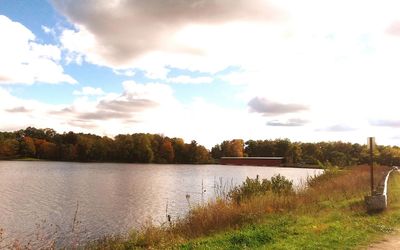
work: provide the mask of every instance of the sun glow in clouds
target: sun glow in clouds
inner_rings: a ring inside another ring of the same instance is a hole
[[[375,135],[383,143],[398,144],[400,136],[398,131],[397,104],[400,76],[396,66],[400,64],[400,4],[396,1],[319,1],[315,0],[293,1],[212,1],[168,1],[160,0],[138,1],[66,1],[52,0],[49,7],[58,18],[43,17],[47,22],[32,27],[34,16],[12,17],[12,9],[0,12],[0,30],[4,35],[0,42],[0,99],[1,130],[14,130],[28,126],[53,127],[61,132],[70,130],[110,135],[121,133],[148,132],[193,139],[209,147],[223,140],[237,138],[250,139],[287,138],[304,141],[339,140],[363,143],[366,136]]]

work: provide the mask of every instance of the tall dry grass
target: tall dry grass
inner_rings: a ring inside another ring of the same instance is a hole
[[[366,165],[362,165],[358,166],[353,166],[347,170],[329,169],[322,175],[309,179],[307,187],[297,194],[297,202],[304,205],[315,205],[322,201],[330,201],[332,202],[342,200],[347,200],[362,197],[371,191],[370,184],[370,167]],[[380,184],[383,182],[385,175],[390,169],[389,167],[381,166],[374,166],[374,181],[376,189],[380,189]]]
[[[194,208],[187,217],[176,222],[171,229],[174,232],[181,234],[185,237],[196,237],[206,235],[227,228],[236,228],[246,223],[253,222],[262,219],[263,215],[270,213],[284,212],[302,208],[319,208],[319,203],[327,201],[331,202],[354,199],[362,197],[370,191],[370,176],[369,167],[365,165],[352,167],[347,170],[329,169],[322,175],[310,178],[305,186],[296,192],[288,193],[284,195],[280,195],[272,192],[267,192],[262,195],[258,195],[244,201],[239,204],[230,200],[224,199],[219,199],[206,205]],[[374,171],[375,177],[375,183],[381,182],[389,168],[381,166],[376,166]]]
[[[327,169],[324,174],[317,176],[308,179],[304,186],[299,189],[295,192],[288,192],[283,195],[271,192],[266,192],[261,195],[256,195],[238,203],[228,198],[226,194],[218,199],[209,203],[193,207],[186,217],[171,222],[171,224],[165,227],[155,226],[150,223],[141,230],[134,232],[124,244],[122,248],[138,247],[145,248],[161,248],[170,247],[181,243],[191,239],[212,234],[223,230],[236,229],[246,224],[263,220],[266,215],[288,212],[312,212],[320,209],[328,203],[333,206],[337,203],[341,203],[352,200],[361,201],[366,194],[370,191],[370,171],[367,165],[346,168],[345,170],[333,168]],[[376,166],[374,172],[376,184],[380,183],[390,168],[382,166]],[[357,209],[362,211],[364,208],[361,202],[347,204],[351,210]],[[103,245],[93,245],[97,248],[107,248],[107,241],[103,241]]]

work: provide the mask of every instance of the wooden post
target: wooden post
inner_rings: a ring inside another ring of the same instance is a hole
[[[375,194],[374,193],[374,180],[373,161],[373,153],[374,141],[374,137],[369,137],[368,140],[369,147],[370,161],[370,169],[371,187],[371,195]]]

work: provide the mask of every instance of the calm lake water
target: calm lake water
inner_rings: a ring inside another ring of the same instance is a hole
[[[0,161],[0,228],[4,228],[3,238],[0,242],[0,248],[16,238],[25,243],[31,240],[34,245],[37,237],[42,237],[46,240],[56,240],[58,246],[69,244],[77,238],[81,241],[95,239],[105,235],[114,234],[126,234],[133,228],[137,228],[150,218],[158,224],[166,222],[166,213],[170,214],[173,219],[184,215],[188,210],[189,206],[214,198],[219,191],[240,183],[247,177],[255,178],[257,174],[262,178],[269,178],[279,173],[294,181],[294,185],[299,185],[307,176],[320,174],[322,170],[269,167],[206,165],[165,165],[143,164],[83,163],[49,162],[22,162]],[[205,191],[202,196],[202,185]],[[188,201],[186,195],[191,195]]]

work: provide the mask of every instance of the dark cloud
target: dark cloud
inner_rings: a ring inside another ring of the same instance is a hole
[[[249,101],[248,106],[250,107],[250,111],[260,113],[267,116],[273,115],[277,115],[289,113],[294,113],[304,111],[310,109],[306,106],[301,104],[286,104],[275,102],[270,101],[264,98],[259,97],[255,97]]]
[[[137,113],[153,108],[157,107],[159,104],[154,101],[146,99],[136,99],[127,95],[129,94],[124,94],[116,99],[108,100],[102,100],[98,103],[96,107],[96,111],[90,112],[83,112],[75,109],[71,107],[64,108],[60,110],[50,111],[49,114],[54,115],[59,115],[75,117],[78,119],[73,121],[78,125],[77,121],[100,120],[121,119],[134,120],[130,119]]]
[[[131,117],[133,115],[130,113],[118,112],[112,111],[108,111],[98,110],[100,111],[93,112],[89,112],[78,114],[77,117],[81,119],[92,120],[100,120],[119,119],[123,119]]]
[[[271,20],[280,16],[279,11],[266,4],[266,0],[237,0],[233,2],[229,0],[125,0],[118,1],[104,0],[87,0],[83,1],[71,0],[52,0],[54,6],[74,23],[85,27],[95,38],[99,46],[98,53],[109,62],[117,66],[125,63],[147,52],[157,50],[177,50],[184,53],[198,53],[200,51],[169,44],[170,39],[172,34],[189,24],[217,24],[231,21],[248,20]]]
[[[380,126],[389,127],[393,127],[397,128],[400,127],[400,120],[374,120],[370,121],[370,124],[374,126]]]
[[[267,125],[270,126],[277,126],[290,127],[303,126],[309,122],[309,121],[302,119],[294,118],[283,122],[278,120],[275,120],[267,122]]]
[[[120,100],[104,100],[100,101],[98,105],[97,106],[98,109],[116,112],[139,112],[149,108],[152,108],[158,106],[158,103],[155,102],[151,100],[144,99],[140,99],[126,98],[128,99]]]
[[[64,108],[60,110],[52,110],[48,112],[48,114],[53,115],[64,115],[73,114],[75,112],[72,108],[68,107],[66,108]]]
[[[332,132],[343,132],[354,131],[358,129],[345,125],[341,124],[337,124],[335,125],[320,129],[315,130],[317,131]]]
[[[31,110],[24,108],[26,107],[20,106],[19,107],[15,107],[10,109],[6,109],[7,112],[14,113],[26,113],[31,112]]]
[[[68,121],[66,124],[76,127],[84,128],[89,129],[93,129],[97,128],[97,125],[89,121],[85,120],[70,120],[72,121]]]
[[[140,99],[126,98],[128,99],[116,100],[101,100],[97,106],[97,112],[92,112],[80,114],[78,117],[82,119],[104,120],[113,119],[127,119],[131,118],[134,113],[141,112],[155,107],[159,104],[151,100],[144,99]]]

